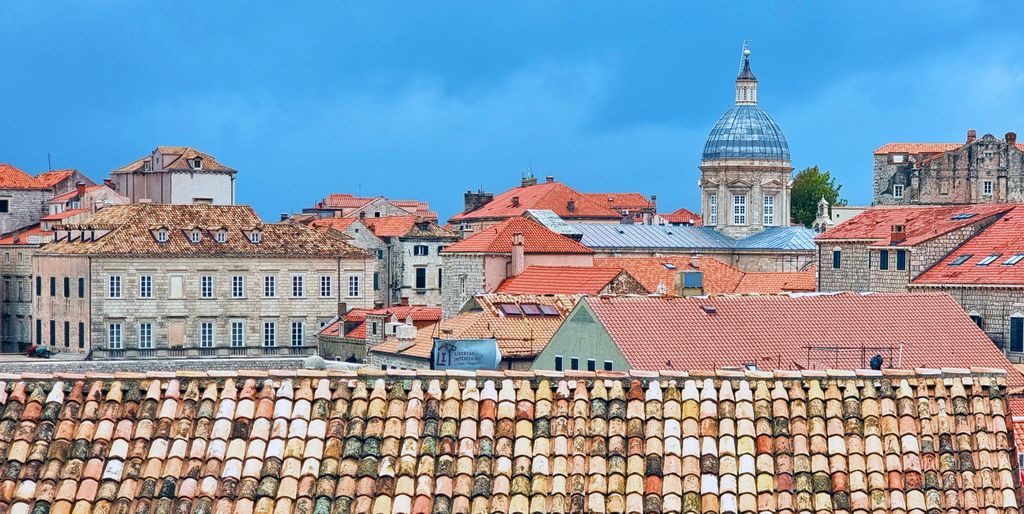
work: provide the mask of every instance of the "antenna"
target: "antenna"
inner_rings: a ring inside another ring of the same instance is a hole
[[[48,172],[53,170],[52,169],[51,155],[48,151],[47,157],[48,161]]]
[[[747,58],[750,54],[749,45],[750,41],[749,37],[745,37],[742,47],[740,60],[739,65],[738,73],[742,73],[744,67],[744,63]]]

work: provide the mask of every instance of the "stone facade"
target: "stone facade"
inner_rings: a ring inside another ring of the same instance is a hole
[[[33,276],[32,271],[32,257],[39,244],[0,244],[0,274],[2,274],[3,287],[2,319],[0,323],[1,334],[0,339],[0,353],[22,353],[31,343],[32,301]]]
[[[236,170],[223,165],[212,156],[188,147],[161,147],[156,148],[148,155],[111,172],[111,179],[117,191],[130,198],[132,202],[147,200],[157,203],[173,204],[210,203],[216,205],[233,205],[235,201]]]
[[[728,159],[724,160],[706,160],[701,163],[702,219],[704,226],[710,226],[722,233],[734,238],[743,238],[761,231],[766,226],[789,226],[792,167],[777,161]],[[743,197],[742,216],[736,213],[735,197]],[[771,218],[766,218],[767,205],[770,201]]]
[[[388,257],[387,286],[391,296],[389,304],[395,304],[407,299],[409,305],[440,306],[442,302],[442,289],[444,278],[441,250],[456,240],[454,233],[451,237],[440,237],[426,238],[414,237],[390,238],[388,245]],[[423,283],[418,283],[418,272],[423,274]]]
[[[373,289],[373,307],[381,307],[386,305],[388,301],[387,289],[385,285],[385,279],[387,268],[387,243],[373,234],[371,230],[359,221],[353,221],[343,232],[353,239],[347,241],[353,245],[369,252],[373,257],[373,275],[371,275],[371,281],[367,283]]]
[[[474,254],[442,254],[442,273],[445,278],[442,285],[442,316],[446,318],[457,314],[465,303],[476,294],[485,292],[484,280],[485,274],[484,264],[485,256]]]
[[[6,203],[6,210],[0,209],[0,234],[6,234],[25,227],[38,223],[46,213],[46,203],[52,195],[49,189],[0,189],[0,208]]]
[[[979,325],[998,347],[1003,350],[1011,361],[1019,363],[1024,362],[1024,352],[1012,350],[1010,343],[1010,319],[1016,317],[1024,317],[1024,289],[1018,287],[978,286],[968,286],[952,285],[946,286],[914,284],[910,286],[910,291],[940,291],[950,294]]]
[[[138,353],[172,356],[186,350],[221,355],[258,355],[267,353],[262,347],[271,343],[277,347],[316,347],[319,328],[336,316],[339,302],[355,307],[372,307],[372,292],[365,286],[372,283],[372,262],[368,259],[304,258],[297,259],[275,258],[204,257],[188,258],[145,258],[138,256],[96,256],[36,255],[33,266],[41,290],[35,291],[33,310],[36,321],[33,341],[65,351],[86,353],[91,350],[97,358],[116,356],[110,345],[111,326],[119,324],[121,346],[126,356],[138,350],[143,324],[151,324],[152,351]],[[201,351],[201,324],[205,322],[213,323],[210,348]],[[244,348],[239,348],[232,339],[233,322],[242,322]],[[202,295],[202,277],[212,278],[212,297]],[[235,298],[232,292],[236,277],[242,277],[242,298]],[[266,296],[266,277],[275,277],[275,296]],[[321,295],[321,277],[328,277],[331,285],[327,295]],[[300,276],[303,296],[293,296],[293,283]],[[119,299],[111,296],[111,277],[119,283]],[[274,323],[272,337],[267,333],[270,321]],[[349,285],[353,278],[359,285],[350,290]]]
[[[368,364],[371,368],[384,370],[391,369],[431,369],[431,364],[430,359],[426,359],[405,355],[399,355],[391,353],[376,352],[372,351],[368,353]]]
[[[962,145],[948,144],[895,144],[883,146],[874,155],[874,205],[972,204],[983,203],[1024,203],[1024,151],[1017,145],[1015,133],[1008,133],[1002,140],[989,134],[976,139],[972,129],[968,134],[967,142]]]

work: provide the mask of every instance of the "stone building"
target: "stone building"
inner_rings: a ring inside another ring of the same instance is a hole
[[[1010,132],[1001,139],[988,134],[977,139],[975,130],[970,129],[964,143],[888,143],[874,151],[874,205],[978,204],[983,203],[1024,203],[1024,145],[1016,143],[1016,133]]]
[[[78,189],[78,183],[81,182],[87,187],[97,185],[89,177],[77,170],[73,169],[64,169],[62,170],[52,170],[38,174],[36,177],[42,184],[51,189],[54,195],[61,195],[72,191]]]
[[[363,308],[353,308],[342,314],[322,329],[318,335],[321,355],[325,357],[350,362],[364,362],[368,350],[382,343],[389,337],[397,337],[397,326],[407,324],[425,333],[430,333],[427,329],[441,320],[441,311],[439,307],[433,307],[402,305],[396,305],[390,307],[369,309]]]
[[[33,280],[32,261],[35,251],[44,244],[52,240],[53,233],[37,224],[0,237],[0,273],[3,283],[3,291],[0,326],[0,353],[23,353],[31,344],[32,306],[32,288]]]
[[[988,205],[958,206],[903,207],[874,207],[818,236],[815,241],[818,248],[818,291],[868,291],[903,292],[914,278],[933,266],[952,252],[1012,209],[1010,205]]]
[[[742,69],[736,79],[735,92],[735,105],[723,114],[712,129],[705,144],[700,167],[701,175],[699,182],[702,194],[702,223],[729,237],[738,239],[750,236],[770,227],[785,227],[790,224],[791,176],[792,167],[788,144],[781,130],[769,114],[758,105],[758,81],[750,69],[749,50],[744,49]]]
[[[373,302],[374,307],[383,307],[387,305],[387,291],[383,284],[383,279],[387,267],[386,252],[387,244],[379,238],[359,219],[348,217],[339,217],[321,218],[302,216],[288,217],[288,222],[295,222],[308,225],[316,229],[345,237],[347,242],[370,253],[373,258],[373,276],[372,280]]]
[[[107,207],[83,222],[54,226],[54,241],[37,250],[33,265],[33,343],[69,352],[90,352],[94,358],[224,357],[316,353],[317,331],[337,314],[340,303],[355,307],[372,307],[372,294],[368,287],[372,272],[372,256],[337,237],[296,224],[264,224],[249,206],[137,204]]]
[[[79,181],[73,189],[56,195],[47,201],[47,211],[49,216],[71,212],[78,212],[93,213],[104,207],[112,205],[123,205],[132,202],[128,197],[119,193],[111,187],[113,185],[107,183],[100,185],[89,185],[84,181]]]
[[[163,204],[182,204],[205,203],[220,205],[231,205],[235,203],[235,182],[237,171],[217,161],[213,156],[190,147],[158,146],[150,154],[136,160],[129,164],[111,171],[111,178],[116,190],[134,202],[145,200]]]
[[[437,216],[436,212],[431,211],[427,202],[412,200],[402,200],[390,199],[382,196],[370,197],[361,197],[346,193],[335,193],[329,195],[311,207],[302,209],[302,214],[309,214],[319,218],[351,217],[360,218],[376,218],[394,216],[414,216],[436,220]]]
[[[478,294],[493,292],[508,278],[517,276],[529,266],[593,267],[594,252],[572,239],[556,233],[533,221],[525,218],[513,217],[479,232],[448,247],[442,253],[442,273],[445,278],[442,285],[442,312],[445,317],[453,315],[459,311],[468,300]]]
[[[46,214],[45,205],[52,195],[51,187],[36,178],[9,164],[0,163],[0,234],[7,234],[38,223],[41,217]]]

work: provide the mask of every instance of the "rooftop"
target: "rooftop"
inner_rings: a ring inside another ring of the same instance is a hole
[[[450,220],[454,223],[477,220],[497,220],[522,216],[530,209],[550,210],[562,218],[618,220],[623,215],[602,203],[595,201],[586,194],[580,193],[565,184],[553,181],[531,185],[515,187],[495,196],[493,200],[473,211],[455,215]]]
[[[52,188],[52,186],[26,173],[10,164],[0,163],[0,189],[15,190],[47,190]]]
[[[914,279],[911,284],[966,285],[993,285],[1024,286],[1024,223],[1024,206],[1016,205],[1003,216],[955,250],[937,264]]]
[[[346,193],[335,193],[329,195],[325,198],[316,204],[315,208],[324,209],[353,210],[357,210],[367,205],[376,200],[381,199],[408,211],[412,214],[425,217],[436,218],[436,213],[431,211],[427,202],[412,200],[397,200],[389,199],[383,196],[367,197],[361,197]]]
[[[454,243],[445,249],[443,253],[512,253],[512,239],[514,234],[523,234],[525,254],[592,254],[592,250],[569,238],[554,232],[534,221],[519,217],[513,217],[493,226],[485,228],[465,239]]]
[[[590,199],[599,204],[602,204],[617,211],[626,210],[633,212],[640,210],[651,209],[655,209],[655,204],[649,199],[641,193],[629,192],[625,193],[583,193]]]
[[[359,219],[365,225],[378,237],[431,237],[454,238],[458,235],[439,226],[435,221],[416,216],[395,216],[374,218],[370,217]]]
[[[701,216],[685,208],[681,208],[671,213],[663,213],[658,215],[668,223],[677,224],[689,224],[695,226],[701,226],[702,224]]]
[[[1017,512],[1004,377],[994,370],[924,370],[899,372],[778,373],[694,372],[572,374],[508,372],[446,374],[430,371],[359,372],[275,371],[22,375],[3,375],[0,399],[4,415],[5,497],[11,513],[158,512],[260,513],[325,512],[423,513],[432,512],[883,512]]]
[[[852,218],[831,228],[816,238],[817,242],[848,240],[869,241],[878,246],[912,246],[929,240],[957,229],[1006,212],[1012,209],[1013,205],[1003,204],[984,204],[978,205],[872,207]],[[898,225],[904,226],[905,241],[892,241],[893,227]]]
[[[36,175],[36,179],[47,188],[51,188],[75,174],[77,170],[71,169],[67,169],[65,170],[53,170]]]
[[[165,157],[165,161],[163,167],[149,167],[149,171],[180,171],[195,172],[199,171],[235,173],[237,171],[222,164],[211,155],[187,146],[159,146],[154,150]],[[115,174],[124,173],[132,173],[145,170],[147,165],[151,163],[153,155],[151,153],[130,163],[110,172]],[[201,169],[196,168],[190,163],[197,158],[201,159]]]
[[[897,143],[886,143],[874,151],[874,155],[882,155],[894,153],[920,154],[925,153],[942,153],[958,149],[966,145],[966,142],[956,143]],[[1024,144],[1017,144],[1015,145],[1019,150],[1024,150]]]
[[[581,295],[519,295],[500,293],[476,295],[470,302],[470,306],[455,316],[443,320],[437,330],[437,337],[448,339],[466,339],[495,338],[503,358],[533,358],[541,352],[566,316],[580,299]]]
[[[582,223],[575,226],[582,234],[581,244],[593,249],[664,249],[694,251],[727,250],[785,250],[810,252],[815,250],[814,241],[815,232],[802,226],[769,227],[758,233],[743,239],[733,239],[719,233],[712,227],[668,226],[633,224],[590,224]]]
[[[706,294],[756,293],[769,294],[785,292],[807,292],[816,290],[816,276],[814,266],[799,272],[745,272],[711,257],[701,256],[696,258],[681,256],[665,256],[661,257],[599,257],[594,260],[595,267],[606,267],[625,270],[651,292],[657,291],[661,285],[669,296],[675,296],[674,286],[676,273],[683,271],[700,271],[703,275],[703,286]]]
[[[17,245],[42,244],[50,240],[53,236],[53,232],[42,229],[40,224],[37,224],[0,236],[0,245]]]
[[[506,279],[497,287],[497,292],[513,294],[598,294],[610,283],[624,271],[620,268],[602,267],[563,267],[529,266],[518,276]]]

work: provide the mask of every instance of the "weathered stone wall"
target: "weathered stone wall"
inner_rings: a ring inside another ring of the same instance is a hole
[[[817,259],[816,250],[802,251],[791,250],[775,252],[747,250],[740,252],[729,250],[703,251],[697,252],[682,249],[674,250],[669,248],[661,249],[611,250],[594,248],[596,258],[611,257],[628,257],[691,256],[696,253],[702,256],[711,257],[748,272],[790,272],[801,271],[809,264],[815,263]]]
[[[265,358],[235,359],[165,359],[143,360],[110,360],[98,361],[76,360],[36,359],[13,361],[0,361],[0,373],[24,373],[28,372],[47,373],[59,372],[74,373],[85,373],[89,372],[104,373],[132,372],[167,371],[249,370],[298,369],[303,367],[304,358],[267,357]]]
[[[870,289],[869,255],[868,245],[864,243],[834,243],[825,241],[818,244],[819,250],[819,261],[818,272],[819,276],[818,291],[826,292],[839,291],[866,291]],[[833,268],[833,251],[836,247],[842,251],[841,265],[839,269]]]
[[[414,357],[384,353],[375,352],[371,350],[367,354],[369,367],[376,369],[387,369],[391,368],[406,369],[430,369],[430,363],[429,359],[422,359]]]
[[[388,304],[386,278],[388,270],[387,266],[386,243],[374,235],[365,225],[357,221],[348,226],[344,232],[353,239],[348,242],[359,248],[366,250],[373,256],[373,272],[377,275],[376,288],[374,286],[373,274],[366,286],[373,289],[373,302],[375,306],[384,306]]]
[[[16,353],[22,348],[30,344],[31,338],[33,284],[32,257],[37,245],[26,245],[0,245],[0,273],[3,279],[3,291],[0,326],[2,326],[2,336],[0,336],[0,353]]]
[[[400,271],[400,279],[397,285],[395,302],[407,297],[411,305],[440,306],[442,302],[443,267],[440,249],[455,241],[451,238],[395,238],[392,244],[393,252],[400,258],[395,264],[395,269]],[[426,268],[426,288],[416,289],[416,268]],[[425,256],[416,256],[413,248],[418,245],[426,245],[429,253]],[[440,269],[442,273],[442,277],[437,276]]]
[[[964,309],[966,313],[981,315],[983,322],[983,329],[986,333],[998,346],[1002,347],[1012,362],[1024,362],[1024,352],[1009,352],[1009,345],[1010,317],[1014,315],[1024,315],[1024,289],[975,286],[959,287],[951,287],[919,285],[911,285],[909,291],[944,292],[950,294]]]
[[[642,284],[626,272],[623,272],[613,279],[605,288],[600,291],[600,294],[611,294],[615,295],[634,294],[642,295],[655,292],[653,291],[647,291]]]
[[[442,288],[442,316],[446,318],[455,315],[466,301],[474,295],[485,291],[484,282],[484,257],[479,255],[463,254],[442,254],[442,268],[445,279]]]
[[[0,214],[0,234],[5,234],[39,222],[41,217],[46,214],[46,202],[51,196],[50,190],[18,190],[0,189],[0,199],[8,199],[8,212]]]
[[[716,230],[731,237],[740,238],[760,232],[765,227],[764,206],[764,196],[774,196],[774,221],[771,226],[785,226],[789,223],[791,196],[790,185],[792,168],[787,161],[747,161],[727,160],[725,161],[704,161],[701,166],[702,218],[706,226],[711,226],[709,199],[712,195],[717,195],[717,222],[713,225]],[[733,209],[733,195],[746,195],[746,222],[742,224],[734,224]]]

